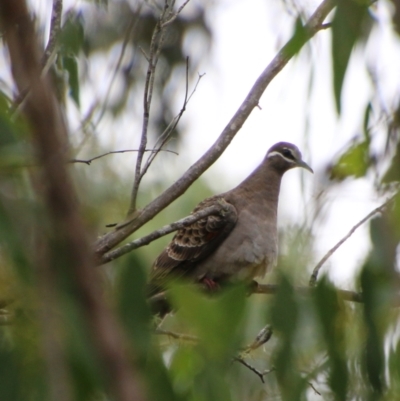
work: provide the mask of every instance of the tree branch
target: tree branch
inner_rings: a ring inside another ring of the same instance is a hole
[[[172,16],[162,23],[163,28],[164,27],[172,23],[178,16],[184,8],[189,2],[191,0],[185,0],[183,4],[179,7],[176,13],[174,13],[171,11],[170,13]]]
[[[361,293],[359,293],[347,290],[336,289],[338,296],[342,298],[343,300],[358,303],[364,303],[363,298]],[[252,294],[266,294],[273,295],[277,293],[279,286],[275,284],[261,284],[257,283],[252,290]],[[302,295],[308,296],[312,294],[314,288],[310,287],[298,286],[294,288],[296,292]],[[396,303],[400,306],[400,296]]]
[[[264,379],[264,375],[265,376],[275,370],[275,368],[272,368],[268,370],[266,370],[262,372],[257,369],[251,365],[247,363],[244,359],[239,356],[237,356],[232,359],[237,362],[238,362],[250,370],[258,376],[262,382],[263,383],[265,383]]]
[[[137,239],[103,255],[100,260],[101,264],[107,263],[133,250],[148,244],[157,239],[170,233],[193,223],[212,214],[216,214],[223,213],[226,209],[222,203],[205,208],[182,219],[158,229],[147,235],[141,238]]]
[[[95,253],[100,256],[107,252],[132,233],[138,229],[185,192],[193,182],[217,160],[228,146],[237,133],[258,103],[265,90],[274,77],[279,73],[293,56],[295,52],[289,48],[290,40],[278,53],[258,78],[242,104],[227,125],[217,140],[205,154],[195,163],[173,184],[158,197],[151,202],[140,211],[137,211],[134,217],[128,217],[126,223],[114,231],[107,234],[100,238],[95,245]],[[308,34],[307,38],[304,39],[304,43],[316,33],[327,16],[332,10],[335,4],[335,0],[324,0],[310,18],[306,26]]]
[[[384,203],[378,207],[373,210],[361,220],[351,228],[349,232],[333,247],[329,250],[326,254],[317,264],[314,268],[309,283],[310,286],[315,286],[320,268],[346,240],[350,238],[353,233],[361,226],[375,215],[382,212],[394,199],[397,194],[390,198]]]
[[[177,340],[192,342],[197,343],[199,342],[199,338],[195,336],[187,334],[182,333],[178,333],[158,328],[155,330],[155,334],[160,335],[165,335]]]
[[[71,163],[83,163],[89,165],[95,160],[99,159],[106,156],[113,154],[125,153],[130,152],[138,152],[138,150],[136,149],[127,149],[125,150],[110,151],[100,155],[94,157],[90,159],[72,159],[68,162]],[[170,150],[158,149],[157,151],[162,151],[172,153],[176,155],[178,155],[178,153],[174,151]],[[157,150],[155,149],[145,149],[144,152],[153,152]]]

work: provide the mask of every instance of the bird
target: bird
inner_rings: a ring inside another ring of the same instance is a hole
[[[222,212],[210,215],[178,230],[168,245],[155,260],[151,269],[148,290],[149,298],[165,290],[169,280],[183,279],[193,283],[199,283],[208,289],[216,289],[226,282],[251,282],[254,278],[263,276],[276,265],[278,253],[277,211],[281,180],[285,172],[296,167],[301,167],[313,173],[312,168],[303,160],[300,150],[293,144],[286,142],[278,142],[270,148],[262,162],[247,178],[234,188],[224,193],[207,198],[197,205],[192,214],[219,203]]]

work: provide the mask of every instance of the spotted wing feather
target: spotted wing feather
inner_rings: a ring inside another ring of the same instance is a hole
[[[205,258],[215,250],[229,234],[235,225],[237,218],[236,208],[232,204],[228,203],[221,197],[218,196],[206,199],[202,202],[193,210],[192,214],[212,205],[218,202],[224,207],[220,213],[207,216],[179,230],[175,235],[170,243],[159,256],[154,263],[151,273],[150,288],[153,287],[150,293],[155,293],[154,288],[161,288],[163,283],[171,277],[188,276],[192,273],[197,263]]]

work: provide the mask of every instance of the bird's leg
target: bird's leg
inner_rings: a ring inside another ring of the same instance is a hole
[[[259,283],[255,280],[251,280],[248,287],[248,291],[247,295],[249,296],[257,292],[256,290],[258,289]]]
[[[219,283],[218,283],[212,279],[208,277],[204,277],[201,281],[205,286],[208,290],[210,290],[215,291],[220,289],[220,287]]]

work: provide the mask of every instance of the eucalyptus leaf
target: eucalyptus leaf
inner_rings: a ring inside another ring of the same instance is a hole
[[[340,115],[341,109],[341,96],[344,79],[352,51],[358,40],[362,39],[362,32],[363,24],[368,14],[368,8],[369,2],[365,0],[338,0],[335,15],[332,22],[332,50],[333,72],[333,81],[335,101],[337,111]]]
[[[331,169],[331,179],[342,180],[348,177],[352,177],[359,178],[365,176],[369,168],[370,164],[369,149],[369,145],[368,141],[364,141],[357,144],[352,145],[341,155],[339,159]]]
[[[345,346],[344,325],[340,323],[343,319],[341,318],[342,313],[340,304],[338,300],[336,292],[331,284],[324,278],[318,282],[315,292],[315,305],[322,331],[327,347],[329,358],[328,362],[330,366],[329,377],[329,384],[336,396],[336,399],[345,401],[347,398],[347,393],[349,382],[348,368],[346,362],[346,356],[344,352]]]
[[[390,165],[382,179],[382,183],[386,184],[388,183],[395,182],[399,182],[400,180],[400,143],[397,144],[397,145],[395,154],[391,161]]]
[[[73,56],[65,55],[63,58],[63,65],[64,69],[68,72],[68,82],[70,90],[69,91],[71,97],[79,109],[80,105],[80,94],[79,75],[78,64],[77,59]]]
[[[307,41],[309,37],[309,34],[306,27],[303,24],[300,18],[297,18],[295,23],[294,32],[293,36],[283,49],[283,51],[287,57],[291,57],[295,55],[300,51],[303,46]]]
[[[231,357],[238,342],[239,326],[244,314],[246,289],[242,286],[237,286],[223,290],[222,293],[211,297],[197,291],[192,287],[183,285],[179,286],[174,286],[171,290],[171,297],[172,303],[177,311],[177,317],[188,323],[196,332],[202,341],[202,345],[207,352],[209,358],[219,360],[223,360],[227,357]]]

